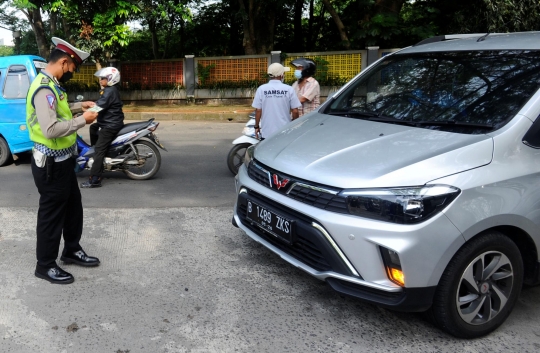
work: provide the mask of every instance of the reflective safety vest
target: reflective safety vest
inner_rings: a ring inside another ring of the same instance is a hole
[[[46,89],[52,93],[47,97],[50,106],[56,105],[57,121],[64,121],[73,120],[73,117],[69,105],[66,92],[60,87],[50,78],[42,73],[39,73],[30,86],[26,100],[26,121],[29,133],[30,139],[47,147],[54,150],[60,150],[68,148],[75,144],[77,134],[75,132],[67,136],[59,137],[51,139],[46,138],[43,133],[37,117],[33,100],[37,92],[41,89]]]

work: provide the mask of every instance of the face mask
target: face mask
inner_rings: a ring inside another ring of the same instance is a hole
[[[301,79],[302,77],[302,71],[300,70],[295,70],[294,75],[297,79]]]
[[[65,83],[70,80],[73,76],[73,72],[69,71],[69,68],[68,71],[63,73],[62,77],[58,80],[59,82],[64,83]]]

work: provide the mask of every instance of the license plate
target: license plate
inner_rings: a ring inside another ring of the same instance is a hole
[[[161,144],[157,135],[158,134],[153,133],[152,136],[153,137],[156,144],[163,149],[166,150],[164,146]]]
[[[267,232],[289,244],[293,243],[292,242],[293,226],[294,222],[250,200],[247,200],[247,218],[259,227]]]

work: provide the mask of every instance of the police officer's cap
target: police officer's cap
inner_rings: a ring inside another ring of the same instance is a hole
[[[65,41],[57,37],[52,37],[52,41],[56,48],[64,52],[70,56],[74,61],[77,66],[81,65],[89,56],[90,54],[86,52],[76,48],[72,45]]]

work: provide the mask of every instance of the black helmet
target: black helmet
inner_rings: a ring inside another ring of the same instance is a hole
[[[316,65],[314,61],[310,59],[304,58],[298,58],[291,61],[291,65],[292,65],[296,67],[301,66],[303,67],[302,74],[302,78],[311,76],[315,76],[314,75],[316,71]]]

